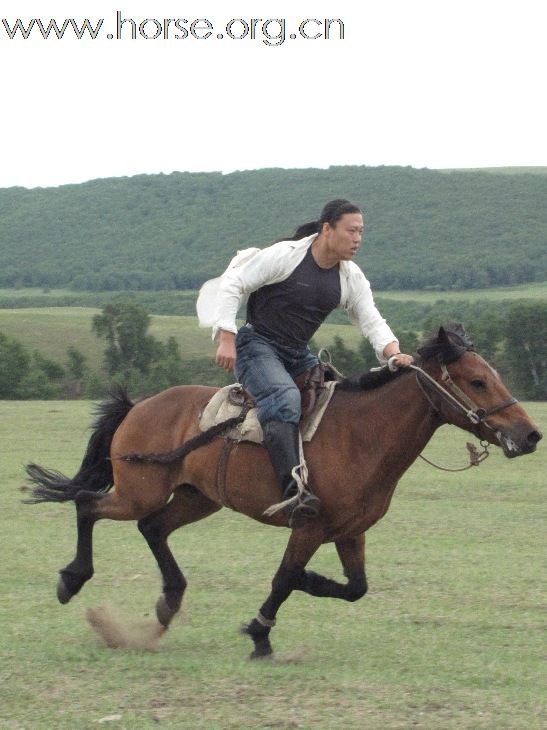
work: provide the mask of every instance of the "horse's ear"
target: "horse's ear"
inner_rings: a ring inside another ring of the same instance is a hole
[[[450,344],[450,341],[448,336],[443,326],[442,328],[442,325],[439,329],[438,334],[438,338],[437,340],[438,344]]]

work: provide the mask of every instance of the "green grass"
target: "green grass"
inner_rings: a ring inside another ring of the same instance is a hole
[[[66,362],[66,348],[72,344],[84,354],[91,369],[98,372],[102,363],[105,344],[94,335],[91,328],[92,319],[101,309],[84,306],[44,306],[49,297],[67,293],[59,290],[44,295],[38,306],[18,308],[16,300],[27,295],[31,296],[36,290],[14,290],[2,289],[0,293],[0,298],[13,298],[13,308],[0,308],[0,331],[19,340],[25,345],[62,364]],[[393,310],[389,317],[396,331],[407,328],[419,329],[424,312],[416,310],[415,305],[426,307],[428,312],[435,303],[441,301],[455,306],[472,303],[483,304],[487,302],[494,308],[519,300],[547,300],[547,282],[526,285],[480,290],[442,292],[404,291],[376,292],[376,296],[380,309]],[[150,333],[164,341],[173,335],[179,344],[182,357],[186,361],[198,358],[213,358],[215,349],[212,343],[209,329],[200,329],[194,316],[151,315]],[[339,323],[348,323],[343,311],[333,314],[333,320],[323,325],[313,339],[319,347],[332,345],[335,335],[340,336],[352,350],[357,348],[361,338],[357,328],[348,326],[340,327]],[[401,308],[405,313],[403,327],[395,322],[401,318]],[[191,293],[185,292],[187,298]]]
[[[484,289],[437,291],[411,290],[386,291],[375,290],[376,298],[393,299],[400,301],[417,301],[425,303],[430,303],[442,299],[481,300],[485,298],[496,300],[531,299],[542,299],[547,297],[547,282],[533,282],[519,285]],[[112,298],[125,294],[121,292],[104,293],[79,292],[63,289],[44,290],[39,288],[0,288],[0,301],[38,298],[41,306],[47,306],[48,299],[54,300],[65,296],[85,299],[91,297],[108,296]],[[197,296],[197,292],[187,291],[157,292],[158,296],[163,295],[182,296]],[[133,296],[153,295],[155,292],[133,292]]]
[[[27,347],[38,350],[45,355],[61,363],[66,362],[66,350],[69,345],[73,345],[83,353],[92,369],[98,370],[102,362],[106,342],[98,339],[91,329],[93,316],[101,311],[99,309],[76,307],[45,307],[24,309],[0,309],[0,331],[23,342]],[[178,342],[183,360],[191,360],[197,357],[207,357],[214,358],[215,348],[211,339],[211,329],[199,329],[196,317],[182,316],[152,315],[151,320],[150,333],[159,339],[165,341],[172,335]],[[356,347],[361,335],[355,327],[341,328],[333,324],[325,324],[314,339],[321,347],[333,342],[335,334],[340,333],[350,346]]]
[[[62,364],[66,361],[66,348],[72,344],[85,355],[91,368],[96,371],[101,366],[105,344],[94,335],[91,328],[92,317],[101,310],[90,307],[37,306],[30,308],[0,308],[0,331],[20,340],[28,347],[35,349]],[[405,302],[432,306],[440,300],[455,304],[459,302],[491,302],[492,307],[518,300],[534,300],[547,299],[547,282],[512,287],[460,292],[432,292],[403,291],[377,292],[376,298],[382,305],[392,302],[400,306]],[[213,358],[215,349],[211,341],[210,329],[199,329],[195,316],[152,315],[150,333],[164,341],[173,335],[179,344],[182,357],[186,360],[208,357]],[[357,349],[361,336],[356,327],[342,327],[334,323],[325,323],[314,338],[318,346],[328,346],[333,343],[335,335],[341,336],[349,347]],[[0,295],[10,292],[16,297],[31,290],[0,290]],[[336,321],[348,322],[342,311],[335,314]],[[415,321],[411,328],[419,329],[420,323]]]
[[[239,623],[251,618],[264,598],[286,543],[288,532],[264,527],[226,510],[174,534],[170,542],[190,582],[183,609],[156,653],[104,649],[83,621],[86,606],[116,605],[128,621],[151,616],[159,588],[158,570],[134,523],[99,523],[95,535],[96,574],[70,605],[60,607],[54,596],[57,570],[72,558],[75,545],[74,508],[70,505],[21,505],[22,465],[31,459],[72,474],[79,465],[88,438],[91,404],[80,402],[1,402],[2,484],[0,511],[2,542],[2,591],[0,595],[0,727],[35,730],[95,728],[103,718],[122,716],[103,725],[118,728],[368,728],[482,728],[545,728],[544,630],[546,586],[544,477],[547,465],[547,450],[509,462],[497,450],[480,468],[450,476],[418,461],[401,481],[388,514],[367,536],[368,596],[353,604],[294,594],[282,608],[272,636],[277,659],[258,663],[246,660],[252,644],[237,633]],[[443,427],[427,449],[427,456],[452,467],[465,463],[467,434]],[[340,574],[334,547],[324,545],[312,562],[314,569],[334,577]],[[529,411],[545,430],[547,404],[530,404]]]
[[[91,368],[97,370],[102,362],[105,343],[92,332],[92,320],[94,315],[100,313],[99,309],[76,307],[45,307],[24,309],[0,309],[0,331],[21,341],[27,346],[40,351],[47,356],[62,363],[66,360],[66,349],[70,344],[79,349],[86,357]],[[195,317],[175,317],[154,315],[151,322],[150,333],[162,340],[166,340],[173,335],[179,343],[183,358],[188,359],[214,353],[209,330],[199,329]]]
[[[535,300],[547,298],[547,282],[538,282],[506,287],[492,287],[487,289],[439,291],[417,291],[411,290],[389,291],[380,291],[374,294],[376,299],[392,299],[398,301],[409,301],[432,304],[440,300],[447,301],[480,301],[489,300],[493,302],[511,302],[515,300]]]

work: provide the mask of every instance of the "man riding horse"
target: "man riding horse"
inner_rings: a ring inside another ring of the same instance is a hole
[[[413,357],[400,352],[398,340],[375,306],[369,283],[361,270],[352,260],[360,246],[364,228],[363,214],[358,207],[346,200],[339,199],[326,203],[319,220],[299,226],[292,238],[277,242],[261,250],[255,249],[249,256],[237,257],[221,278],[217,294],[212,336],[218,338],[217,365],[234,372],[238,380],[255,400],[258,418],[263,430],[264,440],[285,499],[294,498],[287,508],[290,527],[298,527],[319,514],[321,501],[307,489],[298,489],[295,477],[301,464],[299,440],[299,423],[301,415],[301,399],[294,378],[319,364],[317,356],[311,353],[308,343],[327,316],[337,307],[345,307],[351,320],[370,341],[380,362],[394,369],[411,365]],[[241,303],[248,294],[246,324],[237,331],[236,316]]]

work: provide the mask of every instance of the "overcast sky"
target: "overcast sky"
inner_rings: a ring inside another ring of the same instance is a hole
[[[316,0],[310,1],[188,0],[74,1],[41,0],[37,2],[3,0],[0,10],[1,133],[0,187],[57,185],[104,177],[178,171],[230,171],[271,167],[301,168],[337,165],[408,165],[428,168],[547,165],[545,82],[547,63],[546,25],[543,0]],[[79,28],[87,17],[95,30],[103,17],[96,39],[77,39],[70,25],[61,39],[44,39],[36,22],[26,39],[8,37],[19,17],[27,31],[33,18],[41,19],[45,29],[53,17],[61,29],[65,19],[73,18]],[[324,36],[323,18],[341,19],[345,38],[340,39],[340,24],[331,23],[329,40]],[[125,22],[119,31],[116,11]]]

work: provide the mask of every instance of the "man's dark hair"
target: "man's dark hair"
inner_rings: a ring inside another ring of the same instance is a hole
[[[303,224],[297,228],[293,236],[287,240],[298,240],[310,235],[321,232],[324,224],[327,223],[333,228],[344,214],[361,213],[360,208],[346,199],[336,199],[327,203],[322,210],[319,220]]]

